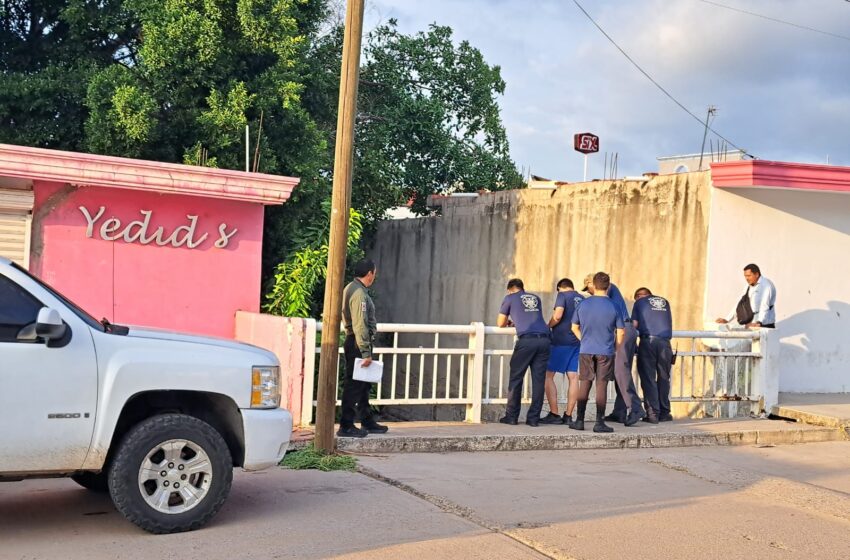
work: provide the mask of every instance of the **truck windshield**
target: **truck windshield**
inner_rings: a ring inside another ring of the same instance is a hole
[[[102,332],[106,330],[103,324],[71,301],[56,290],[38,278],[33,275],[28,271],[15,263],[11,263],[14,268],[27,276],[59,300],[69,308],[79,317],[91,327]]]

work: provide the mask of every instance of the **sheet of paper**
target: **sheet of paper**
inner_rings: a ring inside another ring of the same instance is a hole
[[[383,362],[373,360],[366,368],[362,367],[363,359],[359,358],[355,358],[353,378],[356,380],[373,383],[377,383],[381,381],[383,373]]]

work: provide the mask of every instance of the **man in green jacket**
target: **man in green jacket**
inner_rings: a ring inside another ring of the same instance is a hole
[[[341,437],[364,437],[370,433],[384,433],[388,431],[388,427],[380,425],[373,420],[369,402],[371,384],[353,379],[356,358],[362,358],[362,367],[368,367],[372,361],[372,343],[377,330],[374,304],[367,290],[374,282],[376,275],[376,267],[374,262],[368,259],[363,259],[355,264],[354,271],[355,279],[345,287],[343,294],[343,304],[342,313],[346,336],[344,347],[346,370],[342,399],[340,426],[337,435]],[[362,428],[357,428],[354,423],[359,412]]]

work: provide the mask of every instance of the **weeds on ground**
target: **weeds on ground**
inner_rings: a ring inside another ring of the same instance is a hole
[[[321,452],[315,449],[312,442],[306,448],[290,452],[286,454],[281,464],[286,468],[298,470],[311,469],[315,469],[326,472],[339,470],[352,471],[356,469],[356,460],[353,456]]]

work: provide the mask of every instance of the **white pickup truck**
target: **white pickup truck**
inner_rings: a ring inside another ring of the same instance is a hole
[[[274,354],[259,348],[228,340],[116,325],[95,319],[59,293],[7,259],[0,257],[0,481],[67,476],[88,489],[109,492],[117,509],[132,522],[152,533],[170,533],[196,529],[210,520],[221,507],[231,488],[233,467],[258,470],[278,464],[286,451],[293,426],[290,412],[280,408],[279,363]]]

